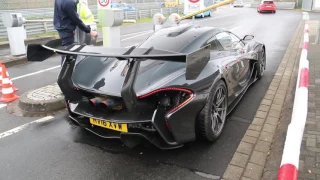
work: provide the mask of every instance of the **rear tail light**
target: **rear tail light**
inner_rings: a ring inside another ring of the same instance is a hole
[[[171,129],[169,123],[167,121],[165,122],[168,130],[171,131]]]
[[[138,96],[138,99],[142,99],[140,100],[147,98],[149,102],[150,101],[154,100],[154,103],[156,103],[156,106],[163,108],[168,113],[166,114],[170,114],[177,110],[189,102],[194,96],[193,92],[187,89],[181,88],[161,88],[141,96]],[[168,130],[171,131],[171,129],[169,124],[166,120],[165,124]]]
[[[190,101],[194,96],[193,92],[187,89],[181,88],[162,88],[151,92],[144,95],[138,96],[138,99],[151,98],[155,98],[155,102],[159,105],[163,107],[167,110],[167,113],[172,113]]]

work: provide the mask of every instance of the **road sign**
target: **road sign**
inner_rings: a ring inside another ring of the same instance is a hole
[[[97,0],[98,4],[98,8],[109,8],[110,6],[110,0]]]

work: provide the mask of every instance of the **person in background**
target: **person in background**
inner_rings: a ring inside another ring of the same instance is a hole
[[[86,2],[86,0],[78,0],[77,3],[77,13],[78,13],[80,18],[84,24],[90,23],[94,23],[94,17]]]
[[[54,22],[53,20],[54,28],[58,31],[61,41],[62,39],[62,46],[66,47],[74,43],[74,32],[76,28],[77,27],[78,27],[83,31],[87,33],[90,33],[90,35],[96,38],[98,35],[97,31],[92,31],[90,27],[90,26],[84,24],[79,17],[77,13],[76,2],[73,0],[55,0],[54,11]],[[61,64],[64,64],[63,63],[65,56],[62,56]]]
[[[76,5],[77,3],[77,12],[79,16],[83,23],[90,26],[92,30],[96,30],[96,24],[94,20],[94,17],[92,13],[87,4],[87,1],[85,0],[77,0]],[[81,29],[77,27],[76,29],[76,33],[77,37],[76,38],[79,42],[77,43],[89,45],[94,44],[95,44],[95,41],[92,41],[91,36],[89,33],[83,34],[84,33],[80,33]]]

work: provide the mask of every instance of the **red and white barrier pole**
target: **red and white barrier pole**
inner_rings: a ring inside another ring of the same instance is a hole
[[[298,178],[299,159],[300,153],[300,148],[302,140],[305,125],[307,117],[308,105],[308,90],[309,62],[307,59],[307,55],[309,43],[309,27],[307,23],[305,25],[304,38],[303,49],[300,57],[298,77],[293,109],[291,122],[288,127],[286,139],[284,148],[282,158],[280,169],[278,175],[278,180],[297,180]]]

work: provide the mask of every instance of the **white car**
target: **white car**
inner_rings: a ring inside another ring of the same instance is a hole
[[[235,2],[234,0],[233,7],[244,7],[244,4],[242,0],[236,0]]]

